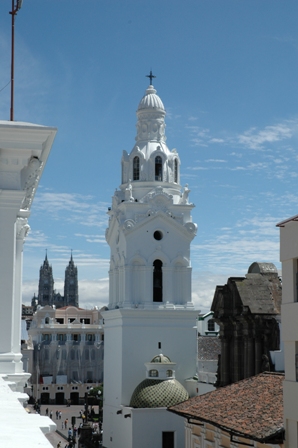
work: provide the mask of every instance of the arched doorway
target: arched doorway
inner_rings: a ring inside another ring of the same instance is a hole
[[[64,393],[62,392],[57,392],[56,395],[56,404],[62,404],[60,405],[64,404]]]
[[[70,396],[71,404],[74,405],[78,405],[79,403],[79,393],[77,392],[71,392]]]
[[[43,404],[49,404],[50,400],[50,394],[45,392],[44,392],[42,393],[41,394],[40,399],[40,403]]]

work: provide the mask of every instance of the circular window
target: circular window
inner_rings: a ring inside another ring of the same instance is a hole
[[[163,235],[161,231],[155,231],[153,236],[155,236],[153,237],[157,240],[161,240],[163,237]]]

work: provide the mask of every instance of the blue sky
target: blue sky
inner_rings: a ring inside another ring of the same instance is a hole
[[[182,162],[182,185],[189,183],[191,201],[195,204],[193,219],[198,225],[198,233],[192,245],[193,297],[196,307],[204,311],[208,310],[217,284],[224,284],[230,276],[245,275],[250,264],[255,261],[273,262],[279,270],[279,232],[275,225],[278,221],[298,213],[297,177],[298,173],[297,141],[298,121],[298,30],[297,26],[298,4],[293,0],[179,0],[92,0],[24,0],[16,19],[15,38],[15,120],[58,127],[58,132],[33,205],[30,220],[31,230],[24,247],[23,301],[27,304],[38,287],[39,268],[43,261],[46,249],[53,268],[56,288],[62,293],[64,271],[72,250],[79,272],[80,306],[106,305],[108,294],[109,249],[104,238],[107,222],[107,209],[114,191],[120,185],[120,162],[123,149],[130,151],[134,144],[137,106],[148,85],[147,73],[152,69],[156,77],[154,85],[166,108],[166,132],[169,149],[177,148]],[[0,120],[9,119],[10,95],[10,0],[0,0]]]

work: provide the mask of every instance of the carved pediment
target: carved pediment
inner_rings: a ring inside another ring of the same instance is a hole
[[[157,210],[161,210],[166,211],[169,207],[173,205],[173,195],[167,193],[163,191],[163,187],[159,186],[152,191],[147,194],[143,199],[143,203],[145,203],[149,204],[154,208]]]

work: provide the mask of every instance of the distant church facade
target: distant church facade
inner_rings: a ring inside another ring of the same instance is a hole
[[[78,284],[78,273],[77,266],[75,266],[72,255],[68,264],[65,270],[64,292],[63,296],[54,289],[54,283],[53,270],[46,255],[44,262],[40,268],[38,292],[38,296],[33,296],[31,304],[35,310],[39,304],[42,308],[47,305],[54,306],[57,308],[68,306],[72,306],[79,307]]]

